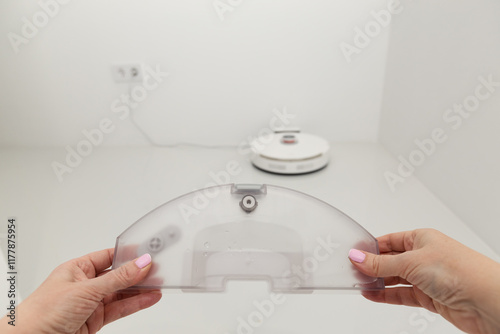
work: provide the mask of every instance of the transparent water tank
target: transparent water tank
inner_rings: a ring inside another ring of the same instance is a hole
[[[150,253],[152,257],[152,268],[147,278],[135,288],[150,289],[176,289],[184,291],[209,292],[224,291],[228,280],[266,280],[273,292],[304,293],[326,290],[378,290],[384,288],[383,279],[366,276],[357,271],[348,259],[349,249],[354,248],[378,254],[378,244],[375,238],[356,222],[334,207],[307,194],[276,186],[262,185],[229,184],[204,189],[190,193],[170,201],[147,214],[127,229],[117,238],[113,265],[114,269],[145,253]]]

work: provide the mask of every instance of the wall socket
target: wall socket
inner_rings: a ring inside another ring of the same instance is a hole
[[[131,62],[129,63],[119,63],[111,65],[111,70],[112,76],[115,82],[119,83],[123,83],[142,82],[144,75],[144,71],[142,63],[138,62]]]

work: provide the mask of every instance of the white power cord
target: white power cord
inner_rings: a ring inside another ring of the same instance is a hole
[[[239,146],[235,145],[210,145],[188,142],[180,142],[172,144],[160,144],[154,141],[148,133],[136,122],[135,117],[135,110],[132,109],[130,118],[131,122],[136,128],[152,146],[161,147],[176,148],[184,146],[200,148],[215,149],[228,148],[235,149]],[[130,98],[132,95],[133,84],[130,83],[128,86],[128,94]]]

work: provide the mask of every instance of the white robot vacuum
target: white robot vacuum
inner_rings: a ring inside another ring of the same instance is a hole
[[[330,148],[328,142],[324,139],[317,136],[296,131],[288,132],[276,132],[270,135],[259,137],[253,140],[250,144],[252,152],[251,159],[252,164],[259,169],[269,172],[279,174],[293,175],[309,173],[317,171],[325,167],[329,161],[329,152]]]

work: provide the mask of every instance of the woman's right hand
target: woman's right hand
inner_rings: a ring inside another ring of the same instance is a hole
[[[377,292],[364,292],[364,296],[372,301],[393,304],[423,307],[430,311],[440,314],[460,329],[468,333],[500,333],[500,264],[435,230],[429,229],[421,229],[412,231],[390,234],[378,238],[381,255],[377,255],[352,249],[348,255],[354,266],[364,274],[375,277],[384,277],[387,289]]]

